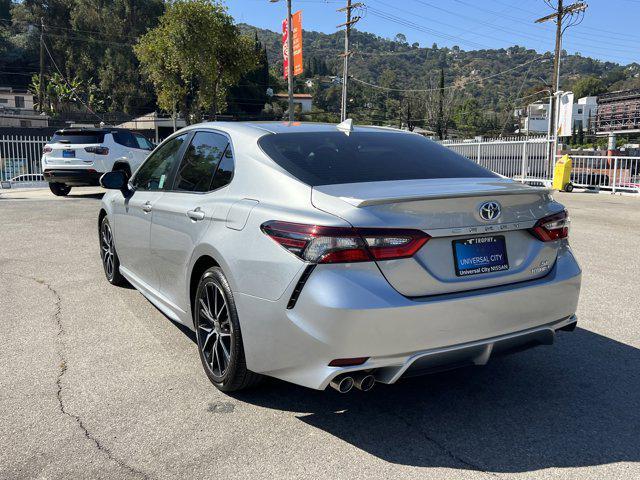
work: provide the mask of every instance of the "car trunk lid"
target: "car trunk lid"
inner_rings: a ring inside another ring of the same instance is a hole
[[[377,261],[379,268],[394,288],[404,295],[413,297],[451,293],[490,287],[529,280],[545,275],[554,264],[561,241],[542,242],[528,232],[539,219],[561,210],[562,206],[553,201],[547,189],[529,187],[504,178],[457,178],[360,183],[318,186],[312,189],[312,202],[315,207],[341,217],[355,227],[367,228],[414,229],[422,230],[432,237],[412,258]],[[487,203],[496,203],[500,208],[500,214],[492,219],[482,219],[479,208]],[[487,270],[475,271],[476,259],[495,256],[496,262]]]

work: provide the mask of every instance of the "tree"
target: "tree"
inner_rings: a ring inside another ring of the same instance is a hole
[[[457,129],[466,136],[474,136],[482,132],[484,120],[478,100],[472,97],[468,97],[456,108],[453,116]]]
[[[140,38],[134,50],[140,61],[142,72],[154,86],[158,99],[158,105],[166,111],[179,110],[188,122],[201,120],[204,113],[209,110],[214,116],[225,109],[228,88],[258,64],[253,42],[250,38],[241,34],[233,19],[222,5],[208,0],[178,0],[168,4],[165,12],[160,19],[159,25]]]
[[[455,97],[454,90],[445,88],[445,82],[444,67],[440,67],[438,83],[430,82],[430,91],[426,92],[425,111],[426,121],[427,125],[434,129],[439,139],[443,139],[447,136],[449,124],[452,118]]]
[[[231,113],[242,113],[257,114],[262,111],[268,99],[266,91],[270,86],[269,67],[266,51],[261,42],[259,41],[256,33],[254,41],[254,54],[257,59],[257,65],[251,70],[241,77],[237,85],[231,87],[229,90],[228,102]]]
[[[595,96],[605,92],[606,88],[602,80],[596,77],[592,76],[588,76],[579,79],[572,85],[572,90],[576,99],[588,96]]]

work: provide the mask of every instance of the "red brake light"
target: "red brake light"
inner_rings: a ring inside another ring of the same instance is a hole
[[[52,147],[48,145],[45,145],[43,148],[42,152],[43,154],[50,153],[52,151]]]
[[[93,153],[99,155],[108,155],[109,153],[109,149],[108,147],[98,146],[90,146],[84,148],[86,152]]]
[[[564,211],[545,217],[537,221],[533,228],[530,231],[533,235],[543,242],[547,242],[565,238],[567,238],[570,224],[570,219],[567,211],[565,209]]]
[[[413,256],[431,237],[419,230],[373,229],[362,229],[346,227],[330,227],[300,224],[277,221],[265,222],[261,227],[262,231],[289,251],[304,260],[315,263],[337,263],[360,262],[404,258]]]

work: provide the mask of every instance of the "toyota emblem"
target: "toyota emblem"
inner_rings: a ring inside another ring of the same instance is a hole
[[[481,218],[486,221],[490,221],[495,220],[500,216],[501,212],[501,207],[499,203],[495,201],[490,201],[484,203],[480,205],[479,210],[479,214]]]

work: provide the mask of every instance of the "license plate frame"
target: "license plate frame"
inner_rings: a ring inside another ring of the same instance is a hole
[[[452,247],[453,257],[455,272],[457,277],[464,277],[506,271],[510,269],[507,252],[505,235],[487,235],[489,236],[474,237],[452,240]]]
[[[75,158],[75,150],[67,149],[66,149],[62,151],[62,157],[65,158]]]

